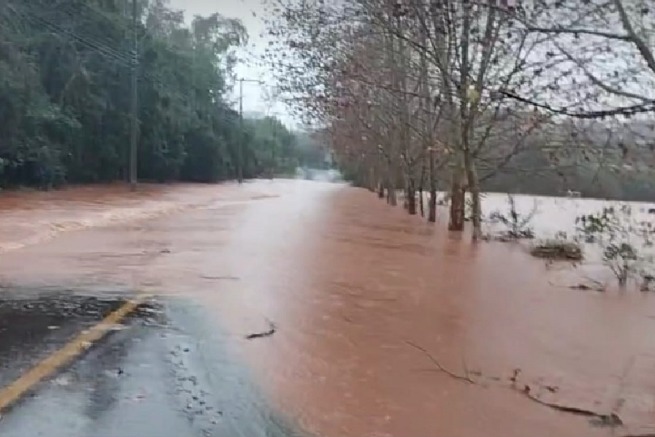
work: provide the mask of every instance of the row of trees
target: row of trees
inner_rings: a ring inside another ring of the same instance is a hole
[[[0,2],[0,186],[35,185],[46,187],[65,182],[98,182],[125,178],[129,162],[131,53],[133,41],[132,0],[7,0]],[[274,117],[241,122],[226,97],[234,80],[235,48],[246,42],[247,34],[241,23],[216,14],[206,17],[196,17],[188,27],[182,13],[170,9],[165,0],[141,0],[137,3],[139,118],[138,172],[141,178],[154,181],[183,180],[210,182],[236,177],[239,144],[243,145],[244,177],[292,171],[298,163],[294,135]]]
[[[646,0],[355,0],[344,2],[269,0],[269,31],[275,40],[268,55],[284,92],[299,114],[322,129],[342,169],[359,185],[385,192],[389,202],[395,204],[396,189],[404,189],[408,213],[417,213],[416,191],[430,191],[428,220],[436,220],[436,190],[447,186],[450,192],[450,230],[464,229],[466,192],[470,193],[474,239],[481,235],[481,189],[500,185],[511,174],[510,181],[529,180],[540,174],[559,175],[589,173],[591,185],[601,170],[612,174],[636,171],[637,164],[651,163],[649,149],[655,142],[652,125],[655,108],[655,61],[653,55],[655,12]]]

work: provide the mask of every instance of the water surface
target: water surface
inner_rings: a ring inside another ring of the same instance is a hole
[[[200,303],[215,314],[215,323],[231,334],[229,349],[254,373],[256,382],[276,409],[312,436],[380,436],[610,436],[613,430],[591,424],[588,417],[560,412],[529,399],[521,390],[527,385],[547,402],[620,416],[626,426],[613,432],[617,435],[655,430],[655,379],[655,337],[647,334],[655,328],[655,302],[650,294],[578,292],[557,285],[561,273],[526,255],[524,247],[497,243],[473,245],[464,237],[447,234],[444,223],[433,226],[386,205],[371,193],[341,185],[304,181],[263,181],[237,186],[187,186],[152,189],[135,202],[144,212],[137,218],[105,222],[5,253],[0,261],[0,275],[5,282],[44,287],[54,284],[73,289],[125,288],[186,297]],[[76,214],[108,214],[125,203],[121,196],[105,202],[100,194],[78,203],[75,189],[30,210],[18,201],[2,213],[41,223],[48,220],[48,208],[62,212],[76,204]],[[278,327],[274,336],[252,342],[244,339],[245,334],[267,330],[267,318]],[[472,379],[473,384],[438,370],[429,357],[408,343],[424,348],[449,372]],[[164,201],[174,210],[162,215],[150,206]],[[556,209],[548,222],[563,219]],[[516,384],[509,379],[520,369]],[[29,205],[32,194],[22,195]]]

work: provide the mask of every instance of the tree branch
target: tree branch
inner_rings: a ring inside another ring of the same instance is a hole
[[[460,375],[453,372],[449,370],[442,366],[436,358],[428,351],[424,348],[408,340],[404,341],[410,346],[424,353],[437,368],[440,371],[450,376],[455,379],[459,380],[464,381],[470,384],[475,384],[475,381],[471,379],[469,375]]]
[[[628,42],[633,42],[632,38],[628,35],[621,35],[609,32],[597,31],[589,29],[576,28],[570,29],[561,27],[549,28],[529,26],[526,26],[527,31],[533,33],[556,34],[584,35],[601,37],[613,40],[618,40]]]
[[[581,112],[572,112],[566,109],[557,109],[547,104],[539,103],[529,99],[520,96],[512,92],[505,90],[498,91],[498,93],[507,97],[532,106],[538,108],[544,109],[559,115],[564,115],[570,117],[582,119],[600,119],[613,116],[621,115],[625,115],[629,116],[642,113],[650,113],[655,112],[655,103],[626,106],[608,110],[604,110]]]

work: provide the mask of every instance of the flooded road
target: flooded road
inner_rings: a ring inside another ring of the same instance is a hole
[[[214,326],[209,326],[199,321],[204,317],[202,308],[191,303],[168,299],[165,303],[144,306],[114,328],[112,333],[60,372],[41,384],[4,414],[0,423],[0,434],[4,436],[118,437],[144,435],[168,437],[183,436],[231,436],[284,437],[298,435],[270,410],[252,383],[247,368],[231,358],[224,348],[228,337]],[[15,324],[3,333],[3,337],[23,336],[33,338],[39,329],[52,329],[51,333],[38,337],[48,341],[44,347],[37,347],[29,341],[23,344],[18,352],[0,344],[1,362],[23,366],[36,356],[62,345],[71,338],[71,325],[79,330],[90,327],[96,316],[124,303],[120,296],[104,295],[101,299],[50,295],[19,297],[9,294],[9,300],[0,303],[0,310],[4,312],[10,301],[23,318],[23,326]],[[21,370],[2,368],[2,377]],[[61,325],[48,325],[43,319],[60,320]],[[212,337],[212,345],[205,345],[202,339]],[[28,327],[29,334],[17,332]],[[0,403],[5,394],[0,392]]]
[[[90,195],[89,203],[50,199],[58,220],[76,230],[32,241],[30,223],[47,230],[49,217],[46,209],[6,206],[1,223],[23,230],[5,233],[12,242],[0,259],[0,277],[5,288],[98,296],[144,292],[156,294],[171,322],[211,355],[198,361],[217,363],[207,374],[222,383],[208,382],[203,390],[244,393],[245,401],[235,404],[237,428],[253,407],[264,417],[278,417],[291,428],[307,436],[402,436],[425,435],[472,436],[606,436],[655,433],[655,337],[647,335],[655,326],[655,301],[650,294],[581,292],[550,285],[553,273],[542,262],[529,258],[521,247],[494,243],[472,246],[466,239],[448,235],[443,225],[429,225],[379,201],[373,194],[341,185],[303,181],[262,181],[239,185],[152,188],[128,205],[119,197],[104,204],[103,195]],[[19,406],[7,416],[15,430],[28,421],[30,410]],[[136,362],[156,363],[157,357],[140,349],[125,354]],[[45,405],[62,395],[49,388],[34,395]],[[89,376],[104,369],[85,358],[72,366],[84,366]],[[249,341],[244,336],[268,330],[271,322],[276,328],[274,335]],[[210,423],[197,431],[224,436],[227,429],[213,428]],[[77,204],[76,214],[86,217],[84,226],[75,227],[76,217],[66,209]],[[202,308],[192,316],[179,314],[178,305]],[[220,379],[232,369],[243,371],[243,377]],[[243,435],[260,435],[243,421]],[[118,218],[109,211],[123,208],[132,211]],[[157,414],[145,403],[143,417]],[[221,356],[233,364],[221,365]]]

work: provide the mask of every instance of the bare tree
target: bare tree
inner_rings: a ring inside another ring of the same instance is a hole
[[[436,220],[436,192],[439,181],[449,186],[451,199],[449,229],[460,231],[464,228],[466,192],[471,195],[473,239],[481,236],[482,211],[480,197],[483,183],[501,171],[523,171],[512,164],[527,148],[541,147],[559,165],[558,155],[567,154],[584,142],[581,135],[559,140],[563,116],[585,119],[615,114],[626,116],[654,110],[653,97],[633,87],[647,85],[652,78],[652,45],[647,38],[650,13],[645,6],[625,5],[619,0],[535,0],[529,5],[525,2],[486,0],[363,0],[339,2],[271,0],[270,31],[287,50],[272,46],[270,53],[283,92],[302,115],[327,131],[337,160],[357,182],[373,190],[386,190],[388,202],[395,204],[396,189],[403,187],[408,213],[416,214],[416,190],[422,191],[427,178],[430,194],[428,220]],[[637,55],[638,61],[623,61],[623,49]],[[579,123],[569,123],[572,133],[586,127]],[[615,69],[606,66],[606,59],[619,59]],[[609,48],[608,41],[622,43],[621,49]],[[603,23],[606,13],[614,14],[614,21]],[[584,37],[585,44],[570,44]]]

